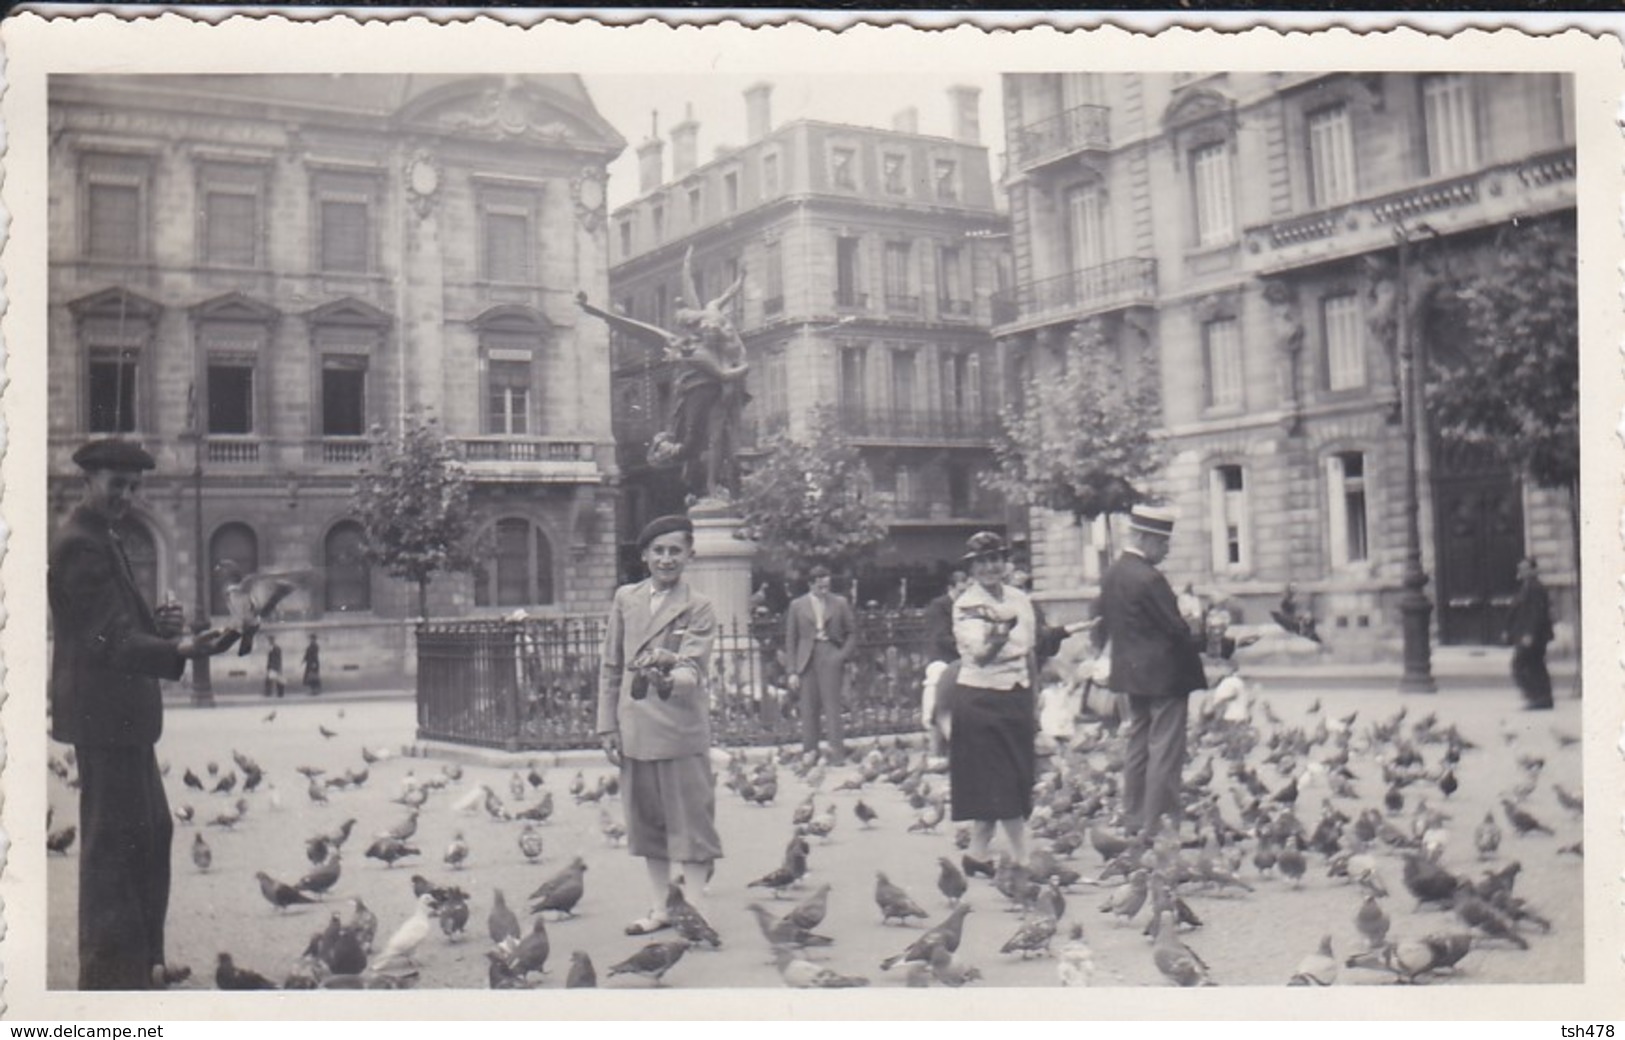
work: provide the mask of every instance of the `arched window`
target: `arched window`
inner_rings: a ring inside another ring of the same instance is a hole
[[[363,532],[360,524],[353,521],[344,521],[334,526],[326,536],[323,548],[326,578],[325,610],[331,612],[346,612],[367,611],[371,609],[370,567],[362,552]]]
[[[259,569],[257,538],[253,530],[245,524],[233,522],[223,525],[214,532],[210,542],[210,575],[211,597],[210,610],[212,615],[224,615],[230,612],[225,593],[226,576],[221,573],[220,564],[230,559],[243,576],[255,573]]]
[[[138,591],[149,604],[155,604],[159,601],[157,552],[154,540],[145,524],[133,519],[127,519],[117,526],[117,531],[134,577]]]
[[[492,552],[475,568],[475,606],[527,606],[554,603],[551,544],[544,532],[530,521],[520,517],[509,517],[496,521],[489,542]]]

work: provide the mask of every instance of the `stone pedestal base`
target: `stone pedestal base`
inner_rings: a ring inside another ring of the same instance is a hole
[[[750,620],[751,571],[756,549],[755,543],[735,536],[743,524],[737,517],[703,513],[696,515],[691,511],[695,532],[695,554],[686,569],[685,577],[692,588],[708,597],[713,602],[718,623],[722,626],[743,625]]]

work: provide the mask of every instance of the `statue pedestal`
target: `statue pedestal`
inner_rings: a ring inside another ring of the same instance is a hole
[[[750,620],[751,571],[756,549],[755,543],[735,536],[743,524],[739,517],[715,514],[709,511],[690,511],[694,526],[694,554],[685,571],[685,577],[692,588],[708,597],[713,603],[718,623],[722,626],[743,625]]]

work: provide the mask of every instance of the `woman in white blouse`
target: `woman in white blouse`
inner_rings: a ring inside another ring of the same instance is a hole
[[[967,875],[993,876],[994,866],[988,851],[996,829],[1003,829],[1014,863],[1027,864],[1026,822],[1032,811],[1035,776],[1035,713],[1030,664],[1036,633],[1035,613],[1025,592],[1005,583],[1008,549],[1003,539],[993,532],[978,532],[969,539],[964,559],[973,580],[953,605],[953,632],[962,660],[954,694],[949,760],[953,820],[972,822],[971,844],[961,863]]]

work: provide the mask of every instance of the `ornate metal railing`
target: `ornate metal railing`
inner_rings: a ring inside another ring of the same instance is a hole
[[[1067,109],[1056,116],[1015,128],[1015,162],[1019,168],[1028,169],[1061,159],[1081,151],[1102,151],[1110,148],[1110,109],[1105,106],[1086,104]]]
[[[843,405],[838,410],[841,426],[848,437],[871,438],[891,438],[913,440],[982,440],[992,435],[996,423],[992,413],[941,409],[914,409],[880,406]]]
[[[1156,260],[1149,258],[1130,257],[1018,285],[1013,293],[1014,321],[1023,321],[1066,314],[1079,316],[1137,304],[1148,304],[1155,301],[1157,289]]]
[[[418,626],[417,737],[517,751],[595,748],[598,674],[604,620],[599,615],[539,619],[427,622]],[[725,625],[716,639],[709,681],[714,741],[720,745],[773,744],[799,740],[797,706],[786,685],[782,617],[761,616],[747,624]],[[922,613],[911,611],[859,611],[858,640],[846,665],[845,730],[855,736],[912,732],[917,729],[920,692],[930,643]]]

